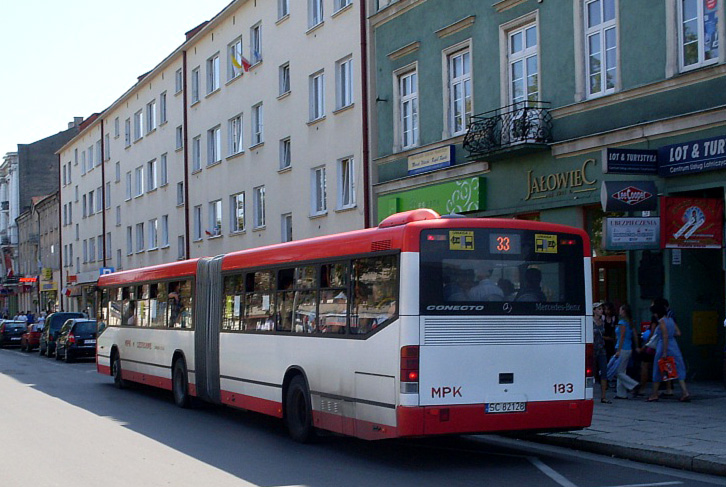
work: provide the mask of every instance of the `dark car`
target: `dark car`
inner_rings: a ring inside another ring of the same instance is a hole
[[[41,333],[39,344],[40,355],[47,355],[48,357],[52,357],[55,351],[55,341],[62,326],[68,319],[77,318],[86,318],[85,313],[75,312],[55,312],[57,313],[52,313],[46,318],[44,327]]]
[[[74,318],[66,321],[63,325],[56,339],[56,360],[65,359],[67,363],[72,361],[79,357],[91,357],[96,355],[97,322],[95,320]]]
[[[26,322],[22,321],[4,320],[0,323],[0,348],[11,345],[20,346],[22,335],[26,332],[27,328]]]
[[[43,325],[42,323],[34,323],[36,324],[29,325],[26,332],[22,336],[20,344],[21,351],[30,352],[34,350],[39,345],[40,337],[42,331]]]

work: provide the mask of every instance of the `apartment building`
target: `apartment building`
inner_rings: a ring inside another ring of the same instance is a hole
[[[92,307],[92,287],[101,272],[134,268],[361,228],[366,224],[363,128],[365,115],[362,79],[361,2],[346,0],[328,0],[257,2],[236,0],[211,20],[186,33],[186,41],[101,113],[85,122],[81,133],[58,151],[61,163],[62,261],[66,310]]]

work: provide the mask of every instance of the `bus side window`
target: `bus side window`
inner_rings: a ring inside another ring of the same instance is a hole
[[[383,256],[381,257],[357,259],[353,263],[353,288],[354,292],[352,306],[351,333],[358,334],[366,334],[387,323],[397,315],[397,296],[398,272],[396,256]]]
[[[109,305],[109,311],[108,322],[109,326],[119,326],[122,324],[123,306],[122,288],[111,289],[111,299]]]
[[[165,327],[166,325],[167,288],[167,283],[159,283],[157,284],[152,284],[150,292],[150,326],[155,327]]]
[[[242,275],[225,276],[223,287],[223,310],[222,331],[237,331],[241,330],[241,319],[244,297],[244,291]]]
[[[184,281],[180,281],[180,297],[178,307],[178,314],[177,312],[178,319],[174,327],[189,329],[193,328],[192,315],[191,316],[192,304],[192,283],[189,279]]]
[[[252,273],[248,273],[245,277],[244,326],[244,330],[251,331],[270,331],[274,330],[274,308],[272,304],[273,292],[275,288],[275,274],[270,271],[259,271]]]

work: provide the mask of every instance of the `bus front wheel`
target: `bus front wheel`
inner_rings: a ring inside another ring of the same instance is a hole
[[[122,374],[121,363],[119,353],[115,352],[112,357],[111,366],[112,370],[111,371],[113,376],[114,384],[118,389],[122,389],[126,387],[126,381],[122,378]]]
[[[190,406],[190,397],[188,393],[188,386],[187,371],[185,363],[183,359],[178,359],[174,364],[173,370],[172,387],[174,402],[178,407],[187,408]]]
[[[285,422],[290,436],[296,441],[303,443],[311,441],[315,435],[314,428],[312,422],[312,410],[310,398],[306,382],[302,376],[298,375],[292,379],[287,390],[285,405]]]

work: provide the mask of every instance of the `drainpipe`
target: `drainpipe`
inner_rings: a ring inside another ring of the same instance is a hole
[[[102,117],[101,122],[101,158],[102,200],[102,236],[103,268],[107,267],[106,231],[106,193],[105,160],[105,148],[104,125],[104,120]]]
[[[185,259],[190,259],[190,239],[189,204],[188,173],[189,175],[188,160],[188,116],[187,83],[187,52],[183,50],[183,81],[182,85],[183,89],[183,146],[184,176],[183,180],[184,188],[184,203],[185,225]]]
[[[62,292],[63,286],[63,250],[62,213],[62,192],[59,188],[58,194],[59,208],[58,215],[59,241],[59,258],[60,268],[58,290],[60,309],[60,311],[64,311],[64,299],[65,297]],[[61,155],[58,153],[58,166],[59,176],[58,181],[62,181],[61,176]]]
[[[369,229],[370,225],[370,169],[369,164],[370,152],[369,145],[368,82],[368,67],[367,62],[368,58],[367,53],[368,49],[367,36],[366,2],[361,0],[358,4],[360,9],[361,55],[362,101],[362,113],[363,171],[364,219],[364,227]]]

